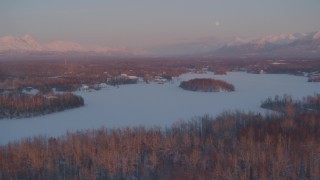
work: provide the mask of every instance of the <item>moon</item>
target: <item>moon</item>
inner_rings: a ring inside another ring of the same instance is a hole
[[[216,26],[220,26],[220,22],[218,21],[216,21],[215,24]]]

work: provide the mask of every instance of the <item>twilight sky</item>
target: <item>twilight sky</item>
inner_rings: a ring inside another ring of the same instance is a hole
[[[126,46],[132,48],[143,48],[188,40],[213,37],[221,39],[238,36],[245,37],[256,37],[280,33],[310,32],[320,30],[320,0],[266,0],[262,1],[254,0],[161,0],[156,1],[151,0],[41,0],[0,0],[0,36],[9,35],[19,36],[29,34],[37,38],[40,42],[47,42],[53,40],[65,40],[78,42],[84,44],[97,44],[111,46]]]

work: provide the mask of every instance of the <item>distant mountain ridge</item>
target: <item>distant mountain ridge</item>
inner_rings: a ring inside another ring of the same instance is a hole
[[[41,51],[45,50],[45,47],[41,45],[31,36],[30,35],[26,35],[22,37],[16,37],[9,35],[11,36],[6,36],[0,37],[0,52],[13,51],[21,52],[28,51]]]
[[[231,40],[222,42],[222,41],[216,38],[205,38],[187,41],[174,44],[169,44],[153,49],[148,52],[130,50],[124,47],[118,48],[113,48],[102,46],[85,46],[75,42],[58,40],[47,43],[40,43],[35,38],[30,35],[25,35],[21,37],[10,36],[4,36],[0,37],[0,55],[33,54],[33,55],[42,54],[59,54],[63,53],[76,54],[96,54],[103,55],[120,56],[124,55],[128,56],[137,55],[155,55],[159,56],[164,55],[172,55],[176,56],[183,55],[204,56],[223,57],[273,57],[286,58],[297,57],[316,58],[320,57],[320,31],[315,32],[287,34],[283,33],[261,37],[262,38],[249,39],[237,37]]]
[[[4,36],[0,37],[0,54],[6,54],[29,53],[58,53],[77,52],[81,52],[85,53],[86,52],[103,54],[108,55],[128,55],[139,54],[139,52],[136,52],[123,47],[119,48],[111,48],[103,46],[85,46],[78,43],[73,42],[69,41],[63,41],[59,40],[50,42],[45,44],[38,42],[35,38],[30,35],[25,35],[21,37],[17,37],[9,35],[10,36]]]
[[[251,40],[247,40],[239,38],[237,38],[218,49],[217,49],[210,53],[211,55],[220,56],[224,56],[235,57],[233,56],[252,57],[264,56],[275,57],[320,57],[320,31],[318,32],[303,33],[287,34],[283,33],[276,35],[272,35],[264,37]]]

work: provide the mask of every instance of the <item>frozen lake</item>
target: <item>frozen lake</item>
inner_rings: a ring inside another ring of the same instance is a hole
[[[294,99],[320,92],[320,83],[308,83],[306,77],[302,77],[289,75],[263,74],[249,74],[242,72],[229,72],[228,75],[213,75],[212,73],[202,74],[185,74],[173,80],[173,83],[159,84],[147,84],[123,85],[118,88],[109,88],[94,92],[78,92],[85,100],[85,106],[80,108],[65,111],[38,117],[12,120],[0,120],[0,144],[6,144],[7,142],[37,135],[56,136],[64,134],[68,131],[73,131],[81,129],[95,128],[99,128],[103,126],[108,128],[130,126],[169,126],[176,121],[181,120],[189,120],[193,117],[208,114],[214,116],[226,110],[237,110],[265,112],[259,107],[262,100],[267,98],[285,94],[292,95]],[[235,92],[226,92],[210,93],[186,91],[178,87],[181,81],[198,77],[210,77],[227,81],[235,86]]]

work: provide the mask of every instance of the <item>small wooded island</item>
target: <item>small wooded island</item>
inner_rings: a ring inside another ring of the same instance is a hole
[[[228,92],[233,91],[235,90],[234,85],[231,84],[221,80],[217,80],[208,78],[203,78],[199,79],[193,79],[186,81],[181,82],[180,87],[186,90],[194,91],[209,92],[215,92],[226,91]]]

